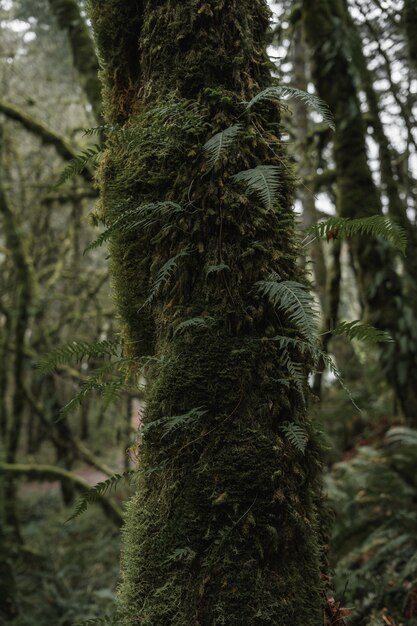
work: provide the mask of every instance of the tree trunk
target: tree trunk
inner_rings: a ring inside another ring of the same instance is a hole
[[[155,351],[147,366],[148,389],[144,425],[138,452],[141,485],[128,507],[124,541],[118,623],[146,626],[169,624],[177,626],[248,625],[322,626],[323,612],[320,577],[322,556],[320,471],[322,454],[313,428],[307,417],[302,392],[288,373],[282,351],[273,338],[290,325],[288,318],[265,301],[255,284],[275,272],[283,280],[302,280],[297,269],[290,170],[280,142],[279,105],[265,101],[250,115],[241,103],[271,84],[270,67],[265,51],[269,14],[265,0],[166,0],[144,3],[137,0],[90,0],[90,10],[103,68],[105,116],[117,128],[110,137],[100,172],[102,218],[109,224],[125,224],[114,231],[110,245],[112,274],[128,355],[140,358]],[[253,195],[248,196],[231,176],[261,164],[280,168],[279,200],[267,208]],[[211,168],[201,146],[215,134],[239,122],[240,136]],[[292,445],[284,433],[287,424],[297,425],[309,435],[305,451]],[[151,202],[176,202],[154,209],[147,222],[135,227],[139,208]],[[291,361],[302,369],[303,360],[296,350]]]
[[[345,218],[358,218],[382,214],[380,196],[372,178],[367,157],[364,126],[354,80],[346,53],[346,6],[344,0],[304,0],[303,5],[304,28],[312,54],[314,79],[318,93],[329,105],[335,115],[336,127],[334,142],[334,155],[337,172],[338,198],[338,213]],[[410,423],[416,423],[417,409],[417,321],[412,308],[408,305],[401,277],[396,270],[396,258],[387,243],[373,237],[357,237],[350,243],[358,272],[360,296],[366,307],[366,316],[375,327],[390,332],[396,343],[382,344],[381,355],[385,372],[396,393],[404,413]]]

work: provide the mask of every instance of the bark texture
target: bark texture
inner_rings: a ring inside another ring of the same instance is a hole
[[[289,326],[287,317],[272,308],[254,285],[276,271],[281,280],[302,280],[296,262],[291,172],[280,142],[279,105],[264,102],[250,115],[241,104],[271,83],[270,70],[265,50],[269,13],[265,0],[162,0],[150,3],[121,0],[90,0],[90,11],[100,53],[107,120],[116,126],[100,169],[101,215],[107,222],[128,217],[148,202],[176,202],[170,210],[154,206],[149,218],[128,230],[114,232],[110,245],[113,281],[123,325],[126,351],[138,359],[154,352],[147,369],[150,381],[138,458],[142,477],[140,487],[128,506],[123,553],[119,619],[122,624],[193,626],[278,626],[321,626],[323,618],[320,572],[322,558],[320,469],[320,445],[306,413],[303,397],[289,373],[281,350],[272,338]],[[261,165],[277,166],[280,171],[280,198],[269,208],[232,179],[234,173]],[[242,124],[239,137],[211,168],[202,146],[213,135],[236,123]],[[285,436],[282,425],[295,422],[309,434],[305,453],[298,451]],[[303,371],[303,357],[293,349],[292,362]]]

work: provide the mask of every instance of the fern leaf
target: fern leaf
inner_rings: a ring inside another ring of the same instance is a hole
[[[359,320],[354,320],[356,321],[348,322],[344,321],[337,324],[332,333],[335,336],[345,335],[350,340],[356,339],[368,343],[388,342],[392,342],[393,339],[388,332],[379,330],[373,326],[363,323]]]
[[[274,306],[281,311],[302,335],[309,341],[317,335],[318,319],[318,314],[314,299],[306,286],[300,283],[293,281],[284,281],[271,280],[257,282],[256,285],[261,294],[267,297]]]
[[[108,616],[104,616],[102,617],[92,618],[78,622],[73,626],[93,626],[97,625],[99,626],[104,624],[107,625],[114,625],[118,624],[112,617]]]
[[[107,356],[117,356],[120,352],[120,341],[110,341],[106,340],[104,341],[90,343],[82,341],[74,341],[68,344],[59,347],[40,359],[37,365],[42,374],[47,374],[52,372],[60,365],[82,360],[84,358],[91,358]]]
[[[211,265],[207,267],[206,271],[206,275],[207,277],[211,275],[212,274],[216,274],[226,270],[230,270],[230,267],[227,265],[222,263],[218,265]]]
[[[227,128],[223,131],[216,134],[209,140],[205,143],[204,148],[207,154],[209,167],[212,167],[220,160],[226,149],[232,145],[242,129],[242,124],[237,124]]]
[[[207,328],[214,322],[214,318],[209,316],[205,317],[199,317],[191,318],[182,322],[175,328],[174,335],[183,333],[185,331],[191,328],[196,328],[200,329]]]
[[[407,246],[407,239],[405,231],[398,225],[386,216],[380,215],[375,215],[370,217],[354,219],[337,217],[332,217],[325,221],[313,225],[306,231],[318,238],[326,237],[327,239],[336,238],[351,237],[357,235],[366,235],[374,237],[379,237],[390,242],[393,246],[404,254]]]
[[[292,98],[296,98],[302,101],[307,106],[315,110],[322,115],[324,121],[333,131],[335,128],[334,117],[327,104],[317,96],[296,88],[288,86],[271,86],[259,93],[246,104],[246,108],[249,109],[262,100],[279,100],[279,101]]]
[[[281,426],[281,429],[284,433],[286,437],[290,442],[296,450],[303,454],[305,453],[306,448],[309,438],[308,434],[303,427],[299,425],[294,423],[287,422]]]
[[[89,136],[99,135],[105,132],[108,132],[114,130],[115,128],[113,125],[109,124],[103,124],[98,126],[85,129],[84,130],[84,136],[91,137]]]
[[[403,447],[417,447],[417,431],[413,429],[406,427],[401,427],[393,427],[388,431],[386,435],[386,439],[389,444],[402,446]]]
[[[82,173],[90,162],[96,162],[99,154],[105,149],[104,145],[96,144],[87,148],[83,151],[75,158],[71,160],[63,170],[56,184],[56,188],[60,186],[70,179]]]
[[[109,240],[115,234],[127,234],[135,230],[149,228],[163,219],[166,224],[172,224],[172,218],[184,213],[185,209],[178,204],[170,201],[162,201],[144,204],[123,212],[115,219],[107,223],[107,228],[92,242],[86,247],[85,252],[99,247]]]
[[[171,279],[174,272],[177,268],[179,259],[187,256],[190,252],[189,248],[185,248],[187,249],[181,251],[176,255],[168,260],[161,268],[158,272],[156,277],[154,281],[149,295],[142,307],[149,305],[164,287],[168,284]]]
[[[74,520],[87,510],[89,504],[96,502],[101,497],[109,494],[124,481],[130,482],[133,476],[136,472],[133,470],[128,470],[121,474],[116,474],[101,482],[92,487],[80,497],[71,516],[66,521],[68,522]]]
[[[184,414],[167,417],[162,418],[146,424],[141,428],[140,433],[145,436],[147,432],[156,427],[162,426],[164,432],[160,438],[163,438],[177,429],[183,426],[188,425],[198,420],[207,413],[207,410],[202,406],[191,409]]]
[[[281,188],[280,177],[280,169],[276,166],[271,166],[261,165],[254,168],[240,172],[232,178],[237,182],[242,182],[246,184],[249,193],[255,193],[261,200],[264,205],[268,210],[272,209],[277,198],[279,189]]]

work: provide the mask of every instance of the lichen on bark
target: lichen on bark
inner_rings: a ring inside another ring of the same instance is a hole
[[[139,207],[158,202],[174,202],[179,211],[154,211],[150,220],[113,234],[110,247],[113,281],[128,354],[139,359],[152,352],[148,367],[149,384],[143,430],[138,450],[141,483],[128,508],[124,540],[119,608],[119,623],[148,625],[254,625],[321,626],[323,603],[320,574],[323,558],[322,500],[320,483],[321,449],[315,430],[306,415],[305,400],[287,370],[275,336],[284,332],[289,320],[271,307],[254,285],[274,272],[283,280],[303,280],[297,262],[292,201],[293,176],[280,141],[279,105],[262,102],[252,114],[241,104],[272,83],[265,49],[270,13],[264,0],[161,0],[151,3],[90,0],[90,11],[101,58],[107,120],[116,125],[100,168],[101,216],[108,221],[128,218]],[[236,173],[262,164],[280,168],[280,192],[273,208],[268,208],[232,179]],[[238,139],[211,168],[202,145],[215,134],[238,122],[242,127]],[[281,427],[287,422],[302,426],[309,438],[304,454],[291,445]],[[307,372],[305,358],[295,349],[291,358]],[[167,263],[170,269],[165,280],[157,281]]]

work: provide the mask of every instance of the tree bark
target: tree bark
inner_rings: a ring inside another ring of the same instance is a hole
[[[90,0],[90,11],[103,67],[106,120],[123,128],[111,137],[100,168],[101,216],[110,224],[149,202],[170,201],[181,207],[178,214],[153,212],[151,223],[114,232],[110,245],[112,275],[128,353],[140,359],[153,350],[155,356],[148,366],[149,389],[138,458],[143,477],[139,490],[129,504],[125,527],[118,623],[143,625],[170,624],[177,626],[249,625],[322,626],[323,612],[320,577],[323,543],[321,532],[321,449],[300,392],[286,370],[285,360],[274,338],[289,322],[261,296],[255,284],[275,272],[284,280],[304,280],[297,269],[291,174],[280,140],[279,105],[265,102],[250,115],[241,104],[271,84],[270,66],[265,51],[270,13],[264,0],[184,0],[143,3],[137,0]],[[233,175],[261,164],[280,168],[280,199],[268,209],[233,180]],[[236,123],[242,124],[239,138],[211,169],[201,146],[215,134]],[[281,427],[287,423],[300,425],[309,436],[304,454],[290,443]],[[299,353],[291,356],[303,368]]]

